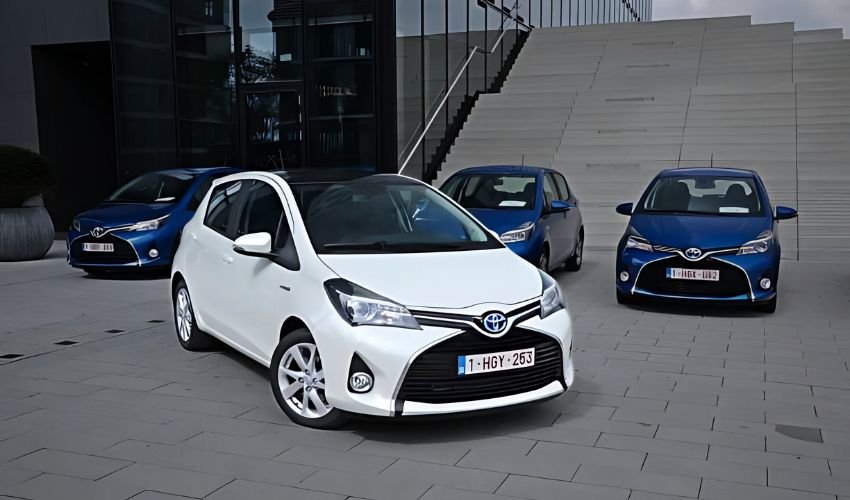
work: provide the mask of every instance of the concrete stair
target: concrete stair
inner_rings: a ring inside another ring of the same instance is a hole
[[[521,164],[553,167],[564,173],[581,201],[589,248],[613,249],[625,226],[625,218],[614,213],[614,205],[636,199],[654,175],[662,169],[711,165],[755,169],[766,182],[773,203],[799,207],[799,220],[782,223],[780,236],[785,258],[835,261],[850,257],[850,216],[844,209],[850,196],[850,45],[840,30],[795,31],[792,23],[752,25],[749,16],[738,17],[538,29],[533,31],[499,94],[482,94],[434,182],[438,187],[451,174],[467,166],[491,164]]]

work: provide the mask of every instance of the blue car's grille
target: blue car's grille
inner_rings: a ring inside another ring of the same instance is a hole
[[[447,403],[469,401],[514,395],[542,388],[556,380],[562,380],[563,364],[561,347],[555,339],[546,335],[519,328],[514,328],[501,338],[490,338],[473,331],[467,331],[434,346],[418,356],[410,366],[398,395],[398,399],[429,403]],[[458,356],[509,351],[535,347],[535,366],[526,368],[463,376],[458,375]]]
[[[100,238],[95,238],[89,234],[78,238],[72,242],[70,250],[71,258],[80,264],[95,264],[106,265],[113,264],[118,265],[136,263],[138,259],[137,255],[130,243],[123,239],[110,234],[108,234]],[[89,252],[83,251],[83,243],[109,243],[113,244],[114,252]]]
[[[694,262],[678,257],[659,261],[646,265],[640,273],[637,284],[637,288],[653,293],[678,296],[731,297],[750,294],[750,288],[747,275],[740,269],[732,265],[719,260],[710,258],[698,262]],[[698,269],[706,269],[719,270],[719,281],[702,281],[673,279],[667,278],[667,268]]]

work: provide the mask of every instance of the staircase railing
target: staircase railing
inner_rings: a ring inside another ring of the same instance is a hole
[[[528,24],[517,13],[520,2],[515,2],[513,7],[509,9],[499,7],[492,3],[492,0],[478,0],[479,4],[498,11],[503,17],[500,27],[500,34],[490,49],[484,48],[477,45],[470,49],[466,58],[460,62],[453,72],[451,83],[444,87],[437,96],[429,109],[424,125],[420,123],[410,140],[404,148],[401,157],[404,158],[398,170],[399,175],[407,168],[437,118],[443,111],[455,88],[465,74],[476,54],[483,54],[485,57],[494,53],[499,48],[506,33],[505,24],[511,22],[516,23],[518,30],[520,26],[530,32],[534,27]]]

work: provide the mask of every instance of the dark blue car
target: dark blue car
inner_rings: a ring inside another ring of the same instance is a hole
[[[570,270],[575,271],[581,267],[584,241],[584,230],[578,200],[570,189],[563,175],[552,169],[522,166],[483,166],[466,168],[452,175],[442,186],[441,190],[471,213],[489,229],[498,235],[503,243],[517,254],[546,272],[563,264]]]
[[[90,274],[97,274],[108,271],[143,269],[169,269],[178,243],[181,230],[192,216],[215,179],[239,171],[233,168],[184,168],[148,173],[136,178],[120,188],[97,206],[76,216],[67,235],[68,262],[71,266],[83,269]]]
[[[780,206],[773,209],[762,181],[754,171],[714,168],[687,168],[662,171],[651,183],[638,202],[618,205],[617,213],[632,216],[618,247],[616,266],[617,302],[626,303],[641,297],[656,299],[750,304],[765,312],[774,312],[776,308],[781,250],[778,237],[778,221],[796,217],[796,210]]]

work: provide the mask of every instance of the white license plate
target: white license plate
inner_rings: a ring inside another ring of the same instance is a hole
[[[666,275],[668,279],[670,279],[704,281],[719,281],[719,270],[695,269],[672,268],[668,268]]]
[[[464,355],[458,356],[458,375],[460,376],[501,371],[534,366],[535,362],[535,348],[524,349],[504,352],[470,355]]]
[[[90,252],[114,252],[114,245],[111,243],[83,243],[83,251]]]

